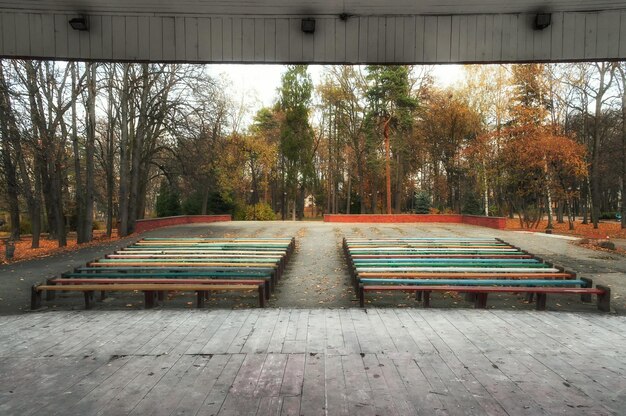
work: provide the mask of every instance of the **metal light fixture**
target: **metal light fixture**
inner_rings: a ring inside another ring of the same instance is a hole
[[[89,22],[87,17],[83,16],[79,17],[73,18],[69,21],[70,26],[75,30],[80,31],[88,31],[89,29]]]
[[[309,34],[313,34],[315,31],[315,19],[311,18],[305,18],[301,20],[301,28],[302,32]]]
[[[535,15],[534,25],[534,29],[537,30],[543,30],[550,26],[551,22],[551,14],[549,13],[539,13]]]

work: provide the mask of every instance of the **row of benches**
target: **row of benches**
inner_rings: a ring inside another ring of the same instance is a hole
[[[259,307],[264,307],[295,248],[295,238],[222,238],[145,238],[102,259],[97,259],[64,274],[59,278],[50,279],[43,285],[33,285],[31,293],[31,309],[40,308],[42,301],[42,293],[46,293],[46,300],[54,300],[56,291],[78,291],[84,293],[86,309],[92,306],[96,292],[100,292],[100,299],[104,299],[107,292],[143,292],[145,307],[149,308],[155,305],[156,300],[163,300],[166,292],[178,291],[185,292],[197,292],[197,307],[202,307],[209,293],[219,291],[258,292]]]
[[[577,278],[575,273],[567,271],[499,239],[465,238],[410,238],[380,239],[344,238],[343,246],[355,288],[359,295],[360,307],[366,307],[366,293],[390,291],[415,292],[417,300],[422,300],[425,307],[430,307],[430,293],[435,292],[460,292],[468,294],[468,299],[473,300],[476,308],[486,308],[488,293],[525,293],[530,301],[535,298],[537,310],[545,310],[547,294],[581,294],[581,301],[590,302],[592,294],[596,296],[598,308],[603,311],[610,311],[610,288],[600,285],[594,288],[591,279]]]

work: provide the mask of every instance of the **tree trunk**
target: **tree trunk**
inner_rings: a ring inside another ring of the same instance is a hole
[[[114,98],[113,93],[113,81],[115,73],[115,64],[110,64],[110,68],[108,84],[107,121],[107,160],[106,164],[107,192],[107,209],[106,234],[109,239],[112,235],[114,207],[113,205],[114,183],[114,132],[113,103]]]
[[[621,227],[622,229],[626,228],[626,73],[622,65],[624,64],[619,64],[618,68],[620,72],[622,82],[621,111],[622,120],[621,143],[622,165],[621,180],[622,187],[620,197],[621,195]]]
[[[9,207],[11,232],[10,239],[14,241],[20,239],[19,189],[17,179],[17,170],[13,160],[13,156],[11,150],[11,141],[20,140],[18,136],[19,132],[15,127],[15,120],[12,108],[8,89],[4,75],[3,63],[0,59],[0,133],[2,137],[3,168],[7,187],[7,199]]]
[[[128,196],[129,190],[129,163],[129,146],[130,142],[129,133],[129,108],[130,102],[129,89],[130,91],[129,78],[130,64],[122,64],[124,74],[120,94],[121,122],[120,153],[120,168],[119,191],[119,236],[127,236],[131,232],[129,228],[129,200]]]
[[[386,214],[392,214],[391,191],[391,184],[390,151],[389,128],[389,124],[391,120],[390,116],[384,123],[383,129],[385,145],[385,164],[386,186]]]
[[[78,141],[76,99],[76,92],[79,87],[77,84],[77,76],[76,63],[70,62],[70,67],[72,82],[72,89],[74,98],[71,104],[71,128],[72,146],[74,157],[75,189],[76,189],[75,201],[76,209],[76,221],[77,243],[83,243],[84,230],[85,224],[85,194],[83,185],[82,172],[80,160],[80,151]]]
[[[83,241],[88,242],[92,240],[93,236],[93,220],[94,198],[94,189],[95,185],[94,178],[94,158],[95,146],[96,124],[95,106],[96,96],[96,73],[97,65],[94,63],[89,63],[86,68],[87,74],[87,121],[86,125],[87,129],[86,134],[86,178],[85,213]]]

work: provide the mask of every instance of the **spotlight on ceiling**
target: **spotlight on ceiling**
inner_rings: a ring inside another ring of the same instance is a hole
[[[315,19],[311,18],[305,18],[301,20],[301,28],[302,32],[309,34],[313,34],[315,31]]]
[[[543,30],[550,26],[551,22],[551,14],[549,13],[539,13],[535,15],[534,25],[534,29],[537,30]]]
[[[87,17],[83,16],[79,17],[73,18],[69,21],[70,26],[75,30],[80,31],[88,31],[89,29],[89,22]]]

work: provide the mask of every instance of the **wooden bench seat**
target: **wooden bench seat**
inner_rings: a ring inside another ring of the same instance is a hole
[[[87,279],[91,280],[96,279],[166,279],[174,281],[178,281],[186,279],[193,280],[203,279],[236,281],[247,280],[262,280],[266,282],[268,292],[274,292],[274,284],[273,275],[269,273],[262,274],[258,273],[241,274],[231,273],[224,273],[220,274],[214,273],[183,273],[153,272],[139,273],[135,272],[117,273],[107,273],[100,270],[98,273],[78,272],[67,272],[62,274],[60,278],[79,279]]]
[[[270,276],[275,284],[280,276],[280,270],[272,267],[254,268],[204,267],[180,267],[176,266],[166,267],[149,266],[137,267],[122,267],[118,266],[96,267],[87,266],[75,268],[75,273],[90,273],[94,274],[101,273],[126,273],[130,274],[137,273],[174,273],[182,276],[205,277],[238,276]]]
[[[195,291],[197,294],[197,305],[199,308],[204,306],[206,292],[221,291],[245,291],[258,290],[259,306],[265,307],[265,293],[262,285],[248,285],[226,284],[222,285],[192,284],[165,284],[161,283],[143,284],[117,284],[86,284],[64,285],[33,285],[31,292],[31,309],[35,310],[41,307],[41,295],[43,291],[76,291],[83,292],[84,296],[86,309],[91,308],[91,303],[94,292],[103,291],[109,292],[113,291],[128,292],[140,291],[144,292],[145,302],[145,307],[150,308],[154,306],[157,292],[164,291]]]
[[[486,308],[487,296],[490,293],[523,293],[536,295],[536,304],[537,310],[545,310],[547,294],[565,294],[596,295],[597,299],[597,306],[599,310],[606,312],[610,312],[610,302],[611,292],[609,287],[598,285],[594,288],[549,287],[522,287],[466,286],[444,285],[427,285],[423,286],[409,285],[359,285],[359,299],[361,307],[365,307],[365,292],[391,291],[418,292],[423,292],[424,307],[430,307],[430,292],[455,292],[476,293],[475,308]]]
[[[271,295],[269,279],[194,279],[162,278],[99,278],[56,278],[48,279],[46,285],[63,285],[86,284],[180,284],[225,285],[223,284],[246,285],[262,285],[264,289],[265,298],[269,299]],[[54,291],[48,291],[46,299],[49,300],[54,299]],[[104,298],[104,292],[101,297]]]

